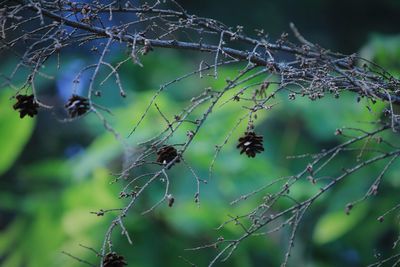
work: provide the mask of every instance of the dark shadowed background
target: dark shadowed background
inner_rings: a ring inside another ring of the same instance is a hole
[[[122,207],[126,200],[118,198],[120,184],[110,184],[112,173],[121,170],[122,148],[96,117],[91,115],[71,123],[60,123],[58,119],[64,117],[63,104],[70,95],[74,74],[94,58],[83,48],[66,50],[60,57],[64,70],[55,72],[56,60],[49,61],[46,68],[56,79],[52,81],[44,81],[38,86],[41,98],[56,107],[54,111],[41,112],[36,119],[19,119],[9,99],[13,92],[10,88],[0,91],[0,265],[6,267],[84,266],[60,252],[64,251],[96,263],[96,255],[78,244],[99,249],[112,214],[100,217],[89,213],[101,209]],[[343,108],[338,109],[336,100],[328,99],[315,103],[306,101],[286,102],[258,121],[257,129],[265,135],[265,152],[252,161],[238,154],[233,141],[229,142],[217,162],[214,177],[203,190],[200,208],[193,202],[195,184],[190,173],[180,165],[171,170],[176,205],[172,208],[162,205],[149,215],[143,216],[136,215],[158,200],[163,192],[162,185],[148,193],[125,223],[133,237],[133,246],[129,245],[125,238],[116,236],[116,248],[134,267],[189,266],[180,255],[204,267],[217,251],[213,248],[194,252],[183,250],[210,242],[219,236],[233,236],[242,230],[230,225],[222,231],[215,231],[216,227],[233,215],[243,213],[263,197],[260,196],[233,207],[228,202],[265,184],[272,178],[293,173],[305,162],[286,160],[287,155],[315,152],[339,142],[340,138],[332,133],[342,125],[352,126],[355,122],[376,119],[377,115],[356,104],[355,96],[341,98]],[[294,22],[303,35],[309,40],[331,50],[349,54],[358,53],[381,64],[398,77],[400,70],[400,0],[304,0],[300,1],[180,0],[189,13],[219,20],[230,26],[242,25],[246,34],[254,35],[254,30],[263,28],[271,40],[277,39],[282,32],[290,32],[289,23]],[[399,233],[398,216],[379,224],[376,219],[380,211],[398,202],[399,174],[398,163],[388,174],[386,185],[376,199],[356,209],[350,217],[343,213],[346,202],[363,195],[369,185],[368,174],[379,171],[379,167],[371,167],[335,189],[313,207],[304,219],[295,244],[292,266],[363,266],[393,252],[390,247]],[[201,59],[200,54],[190,57],[185,53],[158,49],[143,59],[144,69],[130,64],[121,75],[129,96],[121,100],[114,83],[107,84],[99,103],[111,108],[115,114],[107,119],[124,137],[140,117],[147,104],[160,85],[197,68]],[[283,257],[289,232],[254,238],[243,243],[228,261],[216,265],[241,267],[260,266],[278,266]],[[187,159],[201,176],[206,176],[215,145],[221,143],[237,117],[236,109],[228,107],[211,117],[208,128],[188,152]],[[170,117],[190,99],[191,91],[209,86],[218,88],[224,84],[224,77],[233,76],[236,70],[227,67],[220,70],[222,79],[187,80],[174,86],[170,92],[160,96],[158,104],[166,109]],[[157,131],[156,122],[162,123],[156,110],[152,110],[137,135],[127,140],[132,146]],[[1,72],[6,72],[15,65],[15,59],[2,52],[0,64]],[[309,184],[304,183],[296,189],[299,198],[310,195]],[[116,62],[122,58],[121,50],[112,54]],[[85,92],[84,81],[79,88]]]

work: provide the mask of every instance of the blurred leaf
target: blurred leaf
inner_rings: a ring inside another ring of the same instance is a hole
[[[346,213],[342,210],[327,213],[320,218],[315,227],[313,237],[314,242],[318,244],[325,244],[336,240],[353,229],[364,217],[366,215],[367,209],[365,206],[357,206],[351,210],[350,215],[346,215]]]
[[[0,192],[0,208],[6,210],[14,210],[17,205],[18,207],[19,201],[18,195],[15,194],[4,189],[4,192],[2,189]]]
[[[23,120],[19,118],[19,113],[12,108],[13,102],[9,100],[12,95],[12,91],[9,89],[4,89],[0,94],[0,105],[3,109],[0,109],[0,145],[1,149],[0,170],[0,175],[9,169],[20,154],[28,141],[33,131],[35,119],[26,116]]]
[[[23,256],[21,251],[17,250],[17,252],[12,254],[12,255],[5,260],[2,264],[3,267],[18,267],[22,266]]]
[[[372,35],[368,43],[362,48],[361,53],[361,57],[365,58],[378,64],[383,67],[393,75],[398,76],[400,72],[400,64],[399,60],[400,54],[400,35],[387,36],[379,34],[374,34],[376,35]]]
[[[9,226],[5,230],[0,233],[0,255],[2,255],[9,251],[14,244],[13,244],[17,238],[18,239],[21,234],[23,230],[23,229],[26,225],[22,219],[18,219],[9,224]]]
[[[34,179],[35,182],[44,180],[44,181],[52,179],[61,182],[62,179],[66,179],[70,175],[69,171],[71,167],[62,160],[58,159],[51,159],[49,160],[45,160],[41,161],[28,165],[21,171],[21,175],[28,179]]]
[[[100,167],[105,165],[112,160],[118,156],[122,150],[122,146],[115,139],[111,134],[107,133],[96,138],[92,143],[86,150],[85,153],[80,154],[76,157],[71,160],[71,166],[73,171],[72,175],[79,178],[86,177],[90,176],[93,171]]]
[[[375,125],[366,123],[367,122],[378,119],[377,118],[386,104],[379,102],[369,108],[373,111],[369,112],[366,107],[367,103],[363,100],[359,103],[356,102],[356,98],[354,94],[348,94],[342,93],[339,99],[335,99],[329,95],[323,99],[316,101],[312,101],[306,98],[299,98],[292,102],[289,111],[291,115],[299,116],[305,123],[309,132],[320,140],[330,140],[334,139],[334,133],[335,129],[345,126],[351,127],[360,126],[366,131],[374,129]],[[339,104],[342,108],[338,108]]]
[[[112,208],[117,207],[121,205],[120,199],[116,198],[117,192],[120,188],[119,187],[110,185],[110,175],[107,169],[103,168],[96,168],[93,173],[91,179],[84,180],[83,182],[79,181],[74,182],[75,186],[69,188],[63,195],[63,201],[68,209],[86,208],[89,215],[95,217],[94,215],[90,215],[89,212],[95,209],[106,208]]]

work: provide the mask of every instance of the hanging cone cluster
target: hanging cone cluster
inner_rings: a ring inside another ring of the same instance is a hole
[[[18,102],[13,105],[14,110],[18,110],[20,114],[20,118],[24,118],[27,115],[31,117],[33,117],[38,114],[38,110],[39,106],[37,102],[35,101],[34,96],[35,95],[17,95],[16,97],[17,101]]]
[[[86,113],[90,108],[89,100],[86,98],[76,95],[72,95],[68,100],[66,104],[65,103],[65,107],[70,117],[73,118],[80,116]]]
[[[162,146],[157,152],[158,157],[157,158],[157,162],[165,165],[172,161],[172,160],[178,156],[177,150],[172,146]],[[180,161],[179,157],[169,168],[173,166],[175,163],[179,163]]]
[[[262,153],[260,152],[264,151],[263,144],[263,137],[255,134],[254,132],[250,131],[251,132],[246,132],[243,136],[238,139],[239,143],[237,146],[238,149],[241,149],[240,154],[247,153],[245,154],[249,157],[255,157],[257,153]]]
[[[123,256],[118,255],[114,252],[110,252],[104,257],[103,262],[103,266],[106,267],[123,267],[127,264]]]

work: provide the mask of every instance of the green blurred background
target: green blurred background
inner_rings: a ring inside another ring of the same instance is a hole
[[[99,249],[114,213],[99,217],[89,212],[120,207],[128,201],[117,197],[123,185],[110,183],[114,177],[110,174],[121,170],[122,147],[93,114],[72,123],[59,123],[62,105],[71,93],[73,73],[55,71],[56,60],[47,63],[46,71],[56,77],[55,81],[40,80],[38,86],[41,99],[61,108],[41,113],[34,119],[27,118],[20,120],[9,99],[13,94],[12,89],[0,91],[0,265],[6,267],[79,266],[84,265],[60,253],[65,251],[94,263],[98,261],[91,251],[82,248],[79,244]],[[243,214],[261,201],[262,194],[237,205],[229,205],[230,201],[267,183],[277,177],[292,174],[304,167],[305,161],[285,159],[287,155],[319,151],[344,140],[334,134],[335,129],[344,126],[370,127],[355,122],[377,119],[383,106],[378,104],[371,113],[351,95],[346,95],[337,100],[327,97],[320,101],[312,102],[301,99],[291,102],[281,99],[282,103],[258,120],[257,131],[264,135],[266,152],[252,159],[239,155],[234,143],[246,125],[241,125],[218,158],[213,178],[202,189],[200,208],[194,203],[195,183],[193,176],[181,163],[169,171],[176,203],[172,209],[163,204],[149,215],[139,217],[140,212],[157,202],[164,192],[161,182],[148,191],[126,219],[126,226],[134,239],[131,247],[123,236],[114,235],[115,250],[125,256],[130,266],[140,267],[171,266],[186,266],[180,255],[201,266],[205,266],[218,250],[210,249],[193,252],[183,250],[211,242],[219,236],[232,237],[242,233],[239,226],[229,225],[221,231],[215,231],[216,227],[233,215]],[[218,19],[231,26],[243,25],[246,31],[252,33],[252,29],[264,28],[273,41],[284,31],[289,31],[289,22],[294,22],[306,38],[332,50],[348,53],[358,52],[387,68],[397,77],[400,70],[400,41],[398,22],[400,15],[400,0],[371,1],[317,0],[297,1],[217,1],[205,0],[201,1],[181,1],[190,13]],[[398,202],[399,176],[398,164],[389,171],[379,195],[355,209],[350,217],[343,212],[346,203],[362,196],[383,165],[377,165],[366,169],[339,186],[314,205],[304,218],[295,245],[291,266],[364,266],[394,252],[391,247],[398,234],[398,216],[389,217],[382,225],[375,220],[381,213]],[[185,53],[158,49],[143,59],[144,68],[129,64],[122,70],[121,77],[128,94],[123,100],[112,82],[106,85],[101,98],[96,99],[96,103],[110,107],[115,115],[106,118],[125,137],[138,120],[159,85],[197,68],[201,55],[189,56]],[[237,105],[226,105],[214,113],[184,157],[202,178],[207,176],[215,145],[221,144],[243,110]],[[229,260],[215,266],[279,266],[287,246],[288,231],[284,230],[278,234],[253,238],[242,243]],[[170,119],[186,104],[191,97],[207,86],[219,89],[225,84],[225,77],[234,77],[237,68],[220,68],[220,80],[193,78],[176,84],[158,98],[157,103]],[[133,137],[126,140],[132,146],[162,130],[164,122],[155,109],[150,109],[150,113]],[[60,56],[64,67],[72,72],[76,71],[92,59],[83,52],[69,50]],[[299,199],[309,196],[317,190],[304,181],[293,189],[292,195]],[[0,64],[1,72],[11,69],[15,64],[15,60],[6,58]],[[110,60],[117,63],[124,56],[120,52],[112,54]],[[339,159],[345,163],[355,157],[355,153]],[[335,162],[327,171],[333,173],[340,164]],[[179,134],[173,141],[179,142]],[[338,100],[343,108],[338,109]]]

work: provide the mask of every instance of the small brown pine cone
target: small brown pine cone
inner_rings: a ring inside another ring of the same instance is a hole
[[[35,95],[17,95],[16,97],[17,101],[18,102],[13,105],[14,110],[18,110],[20,114],[20,118],[22,118],[26,116],[27,115],[31,117],[33,117],[38,114],[38,110],[39,106],[37,102],[35,101],[34,96]]]
[[[166,165],[173,160],[178,156],[178,153],[176,149],[172,146],[162,146],[157,152],[157,154],[158,156],[156,161],[159,163]],[[175,163],[179,163],[180,161],[179,157],[173,164],[169,166],[169,168],[172,167]]]
[[[114,252],[110,252],[104,257],[103,262],[103,266],[106,267],[123,267],[127,264],[124,258],[124,257],[119,255]]]
[[[167,195],[168,206],[171,207],[174,205],[175,199],[173,196],[174,195],[168,194],[170,195]]]
[[[237,148],[241,150],[239,154],[247,153],[245,154],[249,157],[255,157],[257,153],[262,153],[260,152],[264,151],[263,144],[263,137],[261,136],[256,135],[255,133],[251,131],[252,132],[246,132],[243,136],[239,138]]]
[[[65,103],[65,107],[70,117],[73,118],[80,116],[86,113],[90,108],[90,104],[88,99],[87,98],[76,95],[72,95],[68,100],[66,104]]]

